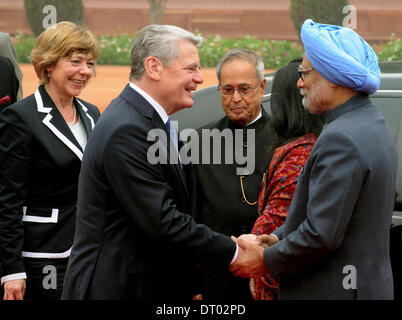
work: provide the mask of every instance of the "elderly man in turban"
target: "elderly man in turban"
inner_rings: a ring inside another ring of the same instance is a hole
[[[312,113],[326,113],[326,124],[311,153],[304,169],[300,172],[296,191],[285,224],[270,235],[265,235],[253,240],[248,236],[242,236],[236,239],[241,250],[245,252],[240,263],[230,269],[234,275],[255,278],[268,271],[279,283],[279,299],[393,299],[393,281],[389,253],[389,235],[394,203],[397,154],[393,139],[385,120],[368,96],[380,87],[380,72],[376,55],[370,46],[353,30],[337,26],[321,24],[306,19],[302,27],[301,36],[305,49],[305,55],[299,68],[300,78],[297,84],[302,94],[304,107]]]

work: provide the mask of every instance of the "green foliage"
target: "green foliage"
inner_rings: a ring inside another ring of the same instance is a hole
[[[200,61],[203,67],[215,67],[220,59],[232,48],[248,48],[260,54],[263,58],[266,69],[277,69],[285,65],[290,61],[297,57],[303,56],[304,52],[303,48],[299,42],[289,41],[264,40],[248,36],[240,38],[222,38],[219,36],[212,36],[205,39],[199,50]],[[131,48],[135,35],[123,34],[119,36],[102,36],[98,37],[100,54],[96,64],[103,65],[130,65],[130,60]],[[389,42],[379,45],[374,46],[380,62],[402,60],[402,41],[394,36]],[[18,33],[15,40],[15,47],[17,55],[17,59],[19,63],[31,63],[30,55],[35,43],[35,37],[25,35]]]
[[[35,45],[36,38],[32,36],[24,35],[24,34],[20,32],[16,34],[15,39],[15,45],[14,43],[18,63],[31,63],[31,58],[30,56],[31,52]]]
[[[265,67],[267,69],[276,69],[287,64],[290,61],[297,57],[303,56],[304,51],[301,45],[295,42],[279,40],[262,40],[251,36],[247,36],[240,38],[228,38],[224,39],[219,36],[212,36],[205,39],[199,50],[201,65],[205,67],[215,67],[219,61],[230,49],[237,48],[247,48],[256,52],[263,58]]]
[[[395,37],[395,35],[392,35],[391,40],[387,43],[381,45],[379,50],[378,51],[378,55],[379,61],[383,62],[392,61],[402,60],[402,43],[401,39]]]
[[[119,36],[111,36],[107,35],[98,37],[98,41],[100,54],[96,64],[104,65],[130,65],[131,46],[132,46],[135,36],[123,34]]]
[[[291,18],[297,33],[300,36],[301,27],[304,21],[309,18],[316,22],[337,25],[342,25],[343,20],[345,16],[343,12],[344,6],[348,5],[348,0],[291,0],[291,5],[290,10]]]
[[[24,0],[25,10],[29,24],[33,33],[37,36],[44,31],[43,23],[44,19],[47,19],[49,14],[48,11],[43,12],[45,6],[50,5],[54,6],[56,9],[56,23],[62,21],[70,21],[75,23],[81,25],[83,20],[83,15],[84,9],[82,0]]]

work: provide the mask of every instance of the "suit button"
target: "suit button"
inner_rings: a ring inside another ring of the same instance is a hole
[[[242,203],[246,203],[246,202],[243,196],[240,198],[240,200]]]
[[[241,232],[244,234],[244,233],[248,233],[247,227],[243,225],[243,226],[240,227]]]

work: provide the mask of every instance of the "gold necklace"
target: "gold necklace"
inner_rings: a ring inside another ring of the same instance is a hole
[[[74,115],[73,120],[72,122],[67,122],[68,125],[73,125],[76,119],[76,109],[74,105],[73,107],[74,111]]]

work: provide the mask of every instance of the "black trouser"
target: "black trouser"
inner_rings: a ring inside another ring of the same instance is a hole
[[[238,277],[236,277],[228,270],[220,272],[207,271],[204,275],[203,286],[202,292],[205,300],[212,301],[234,301],[238,302],[241,301],[245,303],[249,302],[254,301],[250,291],[249,286],[250,279],[245,279]]]
[[[44,259],[24,258],[24,264],[27,276],[26,283],[26,290],[24,300],[60,300],[63,289],[63,282],[68,262],[68,258],[58,259]]]

